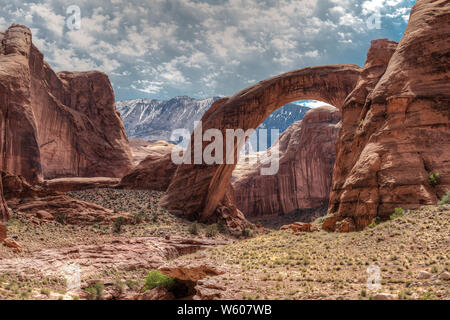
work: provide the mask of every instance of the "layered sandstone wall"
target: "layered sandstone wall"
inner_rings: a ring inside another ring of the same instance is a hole
[[[2,111],[1,126],[4,137],[4,160],[1,168],[6,171],[24,176],[30,183],[38,183],[42,178],[73,177],[122,177],[132,166],[132,158],[122,121],[115,108],[114,93],[106,74],[96,71],[72,73],[68,72],[55,73],[45,61],[43,56],[33,44],[31,34],[28,28],[18,25],[13,25],[2,36],[2,48],[0,56],[0,98]]]
[[[254,165],[247,163],[239,164],[233,173],[233,185],[236,196],[236,206],[248,217],[287,214],[299,210],[316,208],[328,204],[332,175],[336,154],[336,140],[339,129],[339,122],[341,118],[339,110],[333,107],[324,106],[308,111],[303,120],[295,123],[286,130],[277,142],[280,154],[279,169],[275,175],[261,175],[260,170],[262,163]]]
[[[388,218],[393,212],[395,207],[414,208],[429,204],[436,204],[437,199],[443,195],[446,189],[450,189],[450,83],[449,79],[450,67],[450,2],[442,0],[423,0],[417,2],[411,12],[410,20],[404,35],[398,46],[387,41],[375,43],[369,54],[366,65],[356,88],[347,99],[343,107],[343,126],[339,137],[337,158],[335,166],[329,212],[335,215],[326,222],[326,228],[332,230],[335,226],[335,221],[351,219],[357,230],[363,228],[375,217]],[[436,185],[430,184],[429,175],[436,172],[440,173],[440,183]]]

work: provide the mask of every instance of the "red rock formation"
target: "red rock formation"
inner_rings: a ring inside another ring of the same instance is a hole
[[[35,118],[31,106],[31,73],[29,65],[31,57],[31,34],[28,28],[21,26],[14,25],[4,33],[0,33],[0,143],[0,169],[20,174],[33,184],[42,181],[42,171],[40,159],[40,152]]]
[[[75,191],[92,189],[103,188],[111,188],[115,187],[119,184],[120,180],[119,178],[93,177],[95,178],[80,178],[63,178],[48,180],[44,181],[43,186],[51,190],[61,192]]]
[[[4,186],[4,196],[7,202],[8,207],[16,214],[20,216],[24,215],[31,218],[36,218],[46,220],[62,219],[65,223],[85,225],[100,224],[108,224],[119,217],[123,217],[127,222],[132,222],[132,217],[128,214],[123,213],[115,214],[110,210],[97,205],[77,200],[62,193],[50,190],[45,187],[37,185],[34,186],[28,183],[23,177],[3,172],[1,174]]]
[[[324,224],[328,230],[334,230],[336,221],[350,218],[358,230],[369,224],[374,217],[388,218],[393,212],[395,207],[414,208],[428,204],[434,204],[450,185],[450,86],[449,75],[450,29],[448,25],[450,18],[450,2],[442,0],[423,0],[417,2],[412,10],[408,26],[399,45],[386,41],[374,42],[357,86],[347,99],[342,109],[343,124],[338,143],[338,153],[335,166],[329,212],[335,214]],[[433,172],[439,172],[441,179],[440,184],[436,186],[430,185],[429,176]]]
[[[84,176],[122,177],[132,166],[131,154],[122,122],[115,109],[114,94],[108,78],[105,74],[96,71],[76,73],[64,72],[55,74],[47,63],[43,60],[43,56],[32,43],[30,30],[23,26],[13,25],[5,33],[0,35],[2,39],[0,53],[0,121],[3,161],[0,168],[6,171],[23,176],[31,183],[39,183],[43,176],[47,178]]]
[[[0,242],[1,242],[5,239],[7,238],[7,233],[6,224],[2,222],[0,222]]]
[[[217,101],[205,114],[202,119],[203,127],[203,132],[211,128],[220,129],[225,137],[225,128],[244,129],[257,128],[273,111],[290,102],[305,99],[311,99],[320,100],[340,108],[348,94],[353,90],[360,72],[360,67],[352,65],[336,65],[307,68],[287,73],[261,82],[254,86],[239,92],[235,96]],[[219,207],[223,208],[231,204],[230,198],[225,195],[230,193],[230,179],[235,166],[230,164],[212,165],[183,164],[179,166],[162,202],[170,211],[203,221],[216,220],[218,213],[214,211]],[[238,211],[232,210],[231,217],[243,216]],[[204,142],[203,149],[209,144]]]
[[[148,155],[144,160],[126,175],[122,179],[118,187],[129,189],[147,189],[161,191],[166,191],[174,174],[177,167],[171,160],[171,152],[174,145],[163,141],[159,141],[154,143],[148,143],[145,149]]]
[[[260,175],[261,164],[251,165],[247,163],[239,164],[233,174],[233,186],[235,190],[237,207],[248,217],[264,215],[274,215],[287,214],[297,210],[317,208],[328,204],[334,163],[336,155],[336,140],[339,129],[340,113],[338,109],[325,106],[308,111],[303,120],[293,124],[285,131],[278,142],[280,157],[278,174],[272,175]]]

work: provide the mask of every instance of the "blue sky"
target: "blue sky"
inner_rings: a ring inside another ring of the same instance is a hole
[[[38,1],[1,0],[0,30],[4,30],[12,23],[24,24],[32,28],[34,44],[44,53],[46,60],[57,70],[80,71],[94,69],[104,71],[109,75],[114,87],[117,99],[151,98],[165,99],[181,95],[203,98],[214,96],[228,96],[263,79],[291,70],[314,65],[345,63],[363,64],[371,40],[383,38],[399,41],[405,29],[411,8],[415,1],[405,0],[212,0],[97,0],[63,1],[48,0]],[[81,8],[81,29],[71,31],[67,26],[67,9],[71,4]],[[380,17],[379,29],[373,23],[374,17]]]

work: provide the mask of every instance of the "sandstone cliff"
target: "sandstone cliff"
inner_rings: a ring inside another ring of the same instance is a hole
[[[335,165],[329,212],[334,214],[325,224],[325,229],[334,230],[336,221],[345,219],[359,229],[369,224],[374,217],[387,218],[393,213],[395,207],[414,208],[428,204],[434,204],[450,185],[450,83],[449,79],[450,65],[450,2],[442,0],[437,1],[423,0],[417,2],[411,12],[409,23],[401,42],[397,45],[387,41],[375,42],[369,52],[367,61],[357,86],[347,99],[342,109],[343,123],[337,147],[338,153]],[[436,185],[429,182],[430,173],[440,173],[440,182]]]
[[[236,196],[236,206],[248,217],[264,215],[274,215],[287,214],[299,210],[316,208],[328,204],[332,174],[336,153],[335,143],[339,129],[340,114],[339,110],[333,107],[320,107],[307,112],[302,121],[292,124],[280,138],[278,144],[280,154],[279,169],[277,175],[260,175],[260,168],[261,164],[253,165],[246,163],[238,165],[233,173],[233,185]]]
[[[1,41],[0,58],[0,88],[2,143],[2,160],[1,169],[15,174],[23,175],[30,183],[38,183],[44,178],[51,178],[73,176],[96,176],[119,177],[126,173],[132,166],[131,154],[122,122],[115,109],[114,94],[108,78],[105,74],[96,71],[75,73],[65,72],[55,74],[49,65],[44,61],[43,56],[33,44],[30,30],[24,26],[13,25],[4,33],[0,34]]]

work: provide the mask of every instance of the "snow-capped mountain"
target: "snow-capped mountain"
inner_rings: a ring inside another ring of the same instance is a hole
[[[215,97],[202,100],[198,100],[185,96],[180,96],[167,101],[147,99],[127,100],[116,102],[116,106],[121,115],[128,136],[151,141],[164,140],[169,142],[172,131],[176,129],[185,128],[192,131],[194,126],[194,122],[200,120],[203,115],[209,108],[220,97]]]
[[[192,131],[194,126],[194,122],[200,120],[203,115],[219,97],[214,97],[202,100],[198,100],[185,96],[180,96],[167,101],[161,100],[146,99],[126,100],[116,102],[116,106],[122,117],[126,131],[129,137],[139,138],[150,141],[154,141],[161,140],[170,141],[170,137],[173,130],[181,128],[185,128]],[[309,108],[304,106],[293,104],[288,104],[272,113],[258,129],[264,128],[268,130],[268,148],[271,144],[270,129],[279,129],[281,135],[292,123],[302,119]]]

